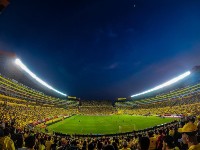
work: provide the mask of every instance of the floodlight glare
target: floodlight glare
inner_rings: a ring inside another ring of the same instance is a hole
[[[179,76],[172,79],[166,82],[151,89],[137,94],[130,96],[133,97],[134,97],[142,95],[150,92],[155,91],[170,85],[181,80],[186,77],[190,75],[192,73],[189,71],[186,72],[180,75]]]
[[[17,58],[16,60],[15,58],[15,63],[22,69],[27,73],[33,78],[41,84],[54,91],[57,93],[58,93],[64,96],[68,96],[67,95],[55,89],[51,86],[38,77],[24,65],[21,60]]]

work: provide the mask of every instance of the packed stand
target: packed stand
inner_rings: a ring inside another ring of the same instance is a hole
[[[62,116],[68,116],[72,115],[73,112],[71,112],[68,110],[52,107],[54,108],[48,107],[39,106],[25,105],[21,105],[17,104],[9,105],[5,103],[0,103],[0,121],[5,124],[9,122],[14,122],[15,124],[15,128],[19,129],[23,129],[26,126],[33,123],[38,121],[42,122],[48,120]]]
[[[14,149],[23,150],[120,150],[118,149],[125,150],[189,150],[199,150],[200,148],[199,140],[200,130],[200,118],[196,119],[194,117],[178,122],[177,121],[161,126],[157,126],[149,129],[138,131],[133,131],[131,134],[122,136],[118,135],[109,136],[93,137],[90,136],[86,137],[81,137],[61,135],[53,135],[45,133],[41,133],[28,130],[27,129],[21,130],[16,129],[14,123],[9,123],[5,124],[1,123],[0,132],[0,149],[5,150],[16,150]]]
[[[79,106],[79,110],[78,108],[80,114],[89,115],[108,115],[115,114],[117,112],[115,107],[112,106],[112,102],[108,101],[81,101],[81,105]]]
[[[167,114],[180,115],[187,115],[185,116],[194,115],[200,115],[200,94],[199,92],[192,95],[186,96],[181,98],[171,99],[170,99],[166,101],[159,102],[148,104],[141,104],[136,107],[127,106],[125,105],[119,106],[121,105],[116,106],[116,107],[119,113],[120,112],[125,114],[140,115],[163,115]]]

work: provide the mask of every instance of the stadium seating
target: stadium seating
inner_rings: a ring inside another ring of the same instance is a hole
[[[0,149],[16,149],[24,146],[28,148],[40,149],[44,148],[49,149],[101,149],[137,149],[145,143],[141,141],[147,141],[146,146],[150,143],[149,150],[157,148],[161,149],[167,145],[160,144],[169,142],[173,143],[170,148],[178,147],[183,150],[185,146],[181,140],[181,133],[178,132],[178,128],[181,127],[186,123],[194,122],[194,118],[199,126],[200,122],[200,119],[191,117],[192,116],[198,116],[200,113],[200,85],[199,83],[175,89],[175,90],[148,98],[121,102],[116,102],[114,107],[111,101],[83,101],[65,100],[47,95],[24,85],[12,79],[7,78],[0,74]],[[121,133],[113,135],[67,135],[60,133],[44,133],[48,132],[47,125],[73,115],[75,114],[92,115],[108,115],[117,114],[140,115],[154,115],[163,117],[174,116],[183,118],[185,120],[176,121],[166,124],[142,130],[125,133]],[[194,139],[199,137],[199,131],[195,129]],[[9,143],[5,144],[5,141],[10,141]]]
[[[88,101],[84,100],[86,101],[81,101],[81,106],[79,108],[79,112],[80,114],[91,115],[108,115],[115,114],[116,112],[116,108],[112,106],[112,102],[110,101],[91,101],[93,100]]]
[[[50,96],[45,95],[45,94],[30,88],[24,85],[19,83],[15,80],[12,79],[12,80],[2,76],[1,74],[0,77],[0,93],[4,95],[9,96],[14,98],[19,99],[30,102],[40,104],[48,104],[52,106],[55,105],[58,107],[63,106],[65,106],[69,104],[77,105],[79,104],[75,101],[68,101],[61,99]]]
[[[178,89],[152,97],[144,99],[134,100],[130,101],[116,102],[116,106],[118,110],[118,111],[130,114],[145,115],[149,114],[150,115],[163,115],[167,114],[180,115],[199,115],[200,93],[200,85],[198,82],[197,84]]]

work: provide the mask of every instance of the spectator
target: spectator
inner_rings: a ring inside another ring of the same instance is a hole
[[[163,146],[162,150],[179,150],[179,148],[175,146],[173,137],[169,135],[167,135],[166,137],[165,135],[163,142]]]
[[[120,150],[130,150],[132,149],[128,148],[128,144],[127,141],[124,141],[123,146],[124,147]]]
[[[170,127],[169,134],[170,136],[174,136],[174,128],[172,127]]]
[[[0,145],[2,149],[2,150],[6,149],[4,150],[15,150],[14,142],[13,141],[10,137],[11,135],[10,134],[10,130],[7,128],[5,128],[3,132],[1,130],[2,134],[1,132],[0,143]],[[3,134],[3,138],[2,136]]]
[[[57,144],[58,140],[56,139],[54,139],[54,142],[51,146],[51,150],[56,150],[57,148]]]
[[[4,133],[3,128],[0,127],[0,149],[3,149],[4,141]]]
[[[118,146],[116,142],[113,142],[112,144],[115,150],[119,150]]]
[[[113,146],[113,145],[108,144],[108,145],[105,146],[103,150],[115,150]],[[88,150],[89,150],[89,149],[88,148]]]
[[[25,150],[26,148],[24,146],[24,139],[22,134],[17,134],[16,137],[16,149],[19,150]]]
[[[88,150],[94,150],[95,148],[94,144],[92,143],[91,142],[88,146]]]
[[[36,141],[34,136],[28,136],[25,140],[25,146],[27,149],[28,150],[34,150],[35,143]]]
[[[159,135],[157,141],[157,148],[158,150],[162,150],[163,144],[163,136],[164,138],[163,134],[163,130],[159,130]]]
[[[51,146],[53,143],[51,140],[51,136],[49,136],[47,141],[45,143],[46,150],[51,150]]]
[[[174,134],[173,139],[174,137],[174,142],[175,146],[180,148],[181,147],[180,142],[179,142],[182,137],[181,133],[178,132],[178,128],[176,126],[174,129]]]
[[[156,148],[156,144],[157,140],[154,136],[154,134],[151,130],[149,133],[148,131],[148,136],[150,141],[149,150],[155,150]]]
[[[184,128],[179,128],[179,132],[182,133],[182,139],[184,144],[187,144],[189,149],[187,150],[200,150],[200,144],[198,143],[196,133],[197,135],[197,127],[194,123],[190,122],[189,122],[182,127]]]
[[[149,150],[150,141],[148,137],[141,137],[139,140],[139,145],[138,149],[141,150]]]
[[[103,148],[103,143],[99,141],[98,140],[97,146],[97,150],[102,150]]]
[[[38,150],[45,150],[45,143],[43,138],[42,137],[39,141]]]
[[[86,150],[87,148],[87,141],[84,141],[83,143],[82,150]]]

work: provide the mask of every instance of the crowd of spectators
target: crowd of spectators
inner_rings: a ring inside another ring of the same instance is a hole
[[[102,101],[98,100],[81,100],[80,103],[80,105],[84,107],[84,106],[87,107],[100,106],[104,107],[108,107],[112,106],[112,102],[108,100],[100,100]]]
[[[115,108],[111,106],[109,107],[103,107],[99,106],[87,107],[81,106],[83,107],[79,107],[79,112],[80,114],[89,115],[107,115],[116,114],[116,112],[117,112]]]
[[[117,111],[116,110],[114,107],[107,107],[96,106],[92,107],[79,107],[79,114],[88,115],[109,115],[116,114]]]
[[[125,150],[189,150],[200,150],[199,138],[200,124],[200,119],[196,120],[197,122],[197,126],[194,117],[191,118],[187,118],[184,122],[180,122],[176,121],[163,126],[155,127],[145,130],[134,132],[128,135],[119,136],[119,135],[110,136],[92,137],[81,137],[60,135],[50,134],[32,131],[27,129],[19,130],[14,127],[14,123],[1,124],[0,131],[0,150],[16,150],[14,149],[22,150],[120,150],[118,149]]]
[[[196,115],[200,114],[200,103],[196,103],[192,104],[189,104],[177,106],[168,107],[170,106],[165,107],[161,107],[161,108],[159,107],[157,108],[155,107],[156,108],[142,109],[143,108],[139,109],[140,108],[136,109],[118,108],[118,112],[125,114],[138,115],[157,115],[161,116],[169,114],[172,115]]]
[[[190,147],[197,147],[196,149],[198,150],[199,146],[199,139],[200,119],[196,119],[196,123],[194,118],[188,118],[186,117],[179,122],[175,122],[159,127],[154,127],[149,129],[138,131],[134,131],[128,135],[119,135],[95,137],[78,137],[62,135],[58,135],[46,133],[39,132],[35,130],[27,128],[26,124],[27,125],[35,121],[40,120],[44,120],[44,118],[53,118],[59,115],[66,115],[70,116],[76,112],[81,113],[77,110],[72,111],[69,109],[64,109],[53,107],[48,107],[23,103],[8,100],[3,99],[0,103],[0,149],[5,150],[12,150],[17,149],[21,150],[25,149],[46,150],[53,150],[57,149],[66,150],[70,149],[79,150],[85,149],[88,150],[110,149],[116,150],[120,149],[125,150],[166,150],[170,149],[177,150],[186,150]],[[138,115],[143,115],[150,112],[152,114],[173,113],[182,113],[182,114],[186,113],[191,115],[198,114],[199,108],[199,102],[193,103],[187,102],[187,99],[183,99],[185,100],[184,105],[180,99],[180,105],[178,105],[155,108],[150,107],[149,109],[142,108],[134,109],[124,109],[123,113]],[[105,103],[98,107],[94,105],[84,105],[82,109],[87,108],[88,113],[95,115],[95,111],[99,114],[107,112],[110,114],[110,108],[115,108],[111,104]],[[180,127],[184,127],[182,129],[178,130]]]
[[[67,116],[72,115],[70,111],[68,110],[63,109],[59,108],[53,108],[49,107],[37,106],[18,104],[13,104],[15,103],[10,104],[2,103],[0,101],[0,121],[4,124],[8,122],[15,122],[15,128],[19,129],[23,129],[26,125],[31,124],[35,122],[39,121],[43,122],[43,120],[48,119],[48,120],[51,119],[56,118],[60,116]]]
[[[33,89],[22,84],[17,82],[16,80],[10,79],[5,77],[0,74],[0,94],[6,96],[14,98],[20,100],[18,99],[25,101],[34,102],[40,104],[44,104],[55,105],[62,104],[65,100],[58,98],[46,95],[43,93],[39,91]]]
[[[171,99],[165,101],[148,104],[141,104],[134,108],[129,106],[117,106],[117,108],[118,112],[125,113],[125,114],[144,115],[163,115],[167,114],[180,115],[199,115],[200,113],[200,93],[198,93],[198,94],[186,96],[181,98]]]
[[[114,108],[111,101],[81,101],[80,105],[78,109],[79,109],[79,113],[81,114],[90,115],[107,115],[116,114],[117,111],[115,107]]]
[[[0,123],[0,150],[16,150],[14,149],[23,150],[54,150],[58,149],[63,150],[116,150],[120,149],[125,150],[185,150],[200,150],[199,140],[200,130],[200,118],[196,117],[184,117],[180,120],[166,125],[153,127],[152,128],[139,131],[134,131],[127,135],[119,135],[94,137],[90,136],[86,137],[81,137],[65,135],[59,135],[47,133],[43,133],[28,127],[30,125],[34,125],[34,122],[44,122],[58,117],[69,116],[74,114],[103,115],[120,114],[118,113],[133,115],[158,115],[173,114],[185,116],[198,116],[200,113],[200,93],[192,94],[178,98],[166,100],[161,102],[157,102],[149,104],[138,105],[134,108],[129,106],[123,107],[113,107],[112,102],[108,101],[81,101],[79,108],[76,105],[71,108],[65,109],[56,107],[55,105],[51,105],[51,101],[55,104],[61,100],[53,98],[37,92],[16,82],[9,79],[6,79],[0,76]],[[32,101],[36,98],[43,103],[38,103],[38,101]],[[43,104],[46,100],[47,104]],[[48,100],[49,97],[52,100]]]

